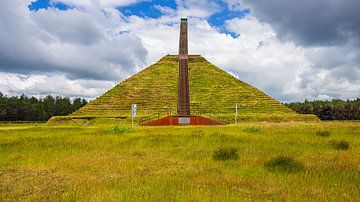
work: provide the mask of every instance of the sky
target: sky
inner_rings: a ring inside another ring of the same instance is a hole
[[[178,48],[180,18],[184,16],[188,17],[189,29],[189,54],[200,54],[215,65],[282,102],[287,102],[308,100],[349,99],[360,97],[360,11],[358,0],[212,0],[46,0],[2,0],[0,10],[0,92],[8,96],[15,96],[23,94],[40,97],[47,95],[59,95],[92,99],[102,94],[123,80],[154,63],[167,54],[177,54]]]

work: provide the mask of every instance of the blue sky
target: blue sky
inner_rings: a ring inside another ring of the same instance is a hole
[[[61,3],[56,3],[53,5],[51,5],[50,0],[38,0],[33,2],[29,5],[29,9],[32,11],[36,11],[40,9],[46,9],[50,7],[54,7],[58,9],[63,10],[71,9],[71,6]]]
[[[177,10],[177,4],[175,0],[154,0],[150,1],[142,1],[135,3],[129,5],[116,7],[123,15],[128,16],[133,16],[133,15],[145,18],[159,18],[166,15],[156,8],[159,6],[173,10]],[[230,10],[226,2],[219,0],[214,0],[218,8],[216,12],[206,18],[209,24],[217,29],[222,33],[230,34],[233,38],[237,38],[240,35],[227,29],[224,25],[227,20],[235,18],[241,18],[251,13],[249,8],[242,10]],[[61,2],[51,3],[50,0],[39,0],[32,2],[29,6],[29,11],[36,11],[40,9],[55,8],[62,10],[74,9],[71,5],[67,5]]]

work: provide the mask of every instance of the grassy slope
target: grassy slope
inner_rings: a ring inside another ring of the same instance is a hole
[[[120,134],[113,134],[109,132],[110,125],[94,125],[86,127],[36,125],[25,129],[23,125],[0,125],[0,201],[13,200],[83,200],[156,201],[230,201],[249,200],[302,201],[306,200],[317,201],[360,201],[360,123],[342,122],[327,122],[307,124],[249,124],[214,127],[166,127],[160,128],[138,127],[132,132]],[[263,167],[264,163],[270,159],[280,155],[288,155],[303,163],[306,170],[295,173],[270,172]],[[239,160],[225,162],[212,160],[211,156],[216,147],[233,146],[239,149]],[[336,151],[329,143],[333,139],[338,140],[346,139],[350,144],[350,149],[345,151]],[[317,130],[327,130],[332,133],[328,138],[315,135]],[[261,132],[245,132],[248,127],[260,127]]]
[[[191,56],[189,60],[189,78],[190,82],[191,114],[201,114],[207,116],[226,116],[233,117],[235,104],[238,103],[239,112],[241,116],[258,115],[272,115],[294,117],[304,116],[299,115],[280,103],[265,94],[259,90],[239,80],[222,70],[209,63],[203,58],[199,56]],[[177,92],[177,79],[178,71],[177,56],[165,56],[161,60],[121,83],[106,93],[82,108],[71,115],[76,116],[131,116],[131,103],[138,103],[138,116],[145,116],[157,114],[161,116],[165,116],[171,111],[172,115],[176,113]]]

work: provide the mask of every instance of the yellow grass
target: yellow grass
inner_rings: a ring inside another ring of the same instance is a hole
[[[130,129],[128,123],[106,120],[92,120],[85,127],[79,122],[53,126],[48,124],[31,126],[0,124],[0,201],[17,201],[21,200],[34,201],[83,200],[94,201],[253,201],[265,200],[286,201],[360,201],[360,122],[280,123],[245,123],[215,127],[135,127]],[[279,156],[288,156],[303,165],[303,169],[295,172],[270,171],[264,164]],[[212,160],[213,152],[220,147],[233,147],[237,149],[239,159],[226,161]],[[349,150],[335,150],[330,143],[333,140],[346,140],[349,144]],[[329,131],[330,135],[326,137],[317,135],[319,131]],[[120,130],[114,129],[115,125]]]

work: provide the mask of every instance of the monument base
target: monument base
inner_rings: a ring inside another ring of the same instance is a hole
[[[168,116],[170,117],[166,117],[143,124],[143,126],[168,126],[172,125],[177,126],[198,125],[224,125],[224,124],[204,117],[198,116]]]

